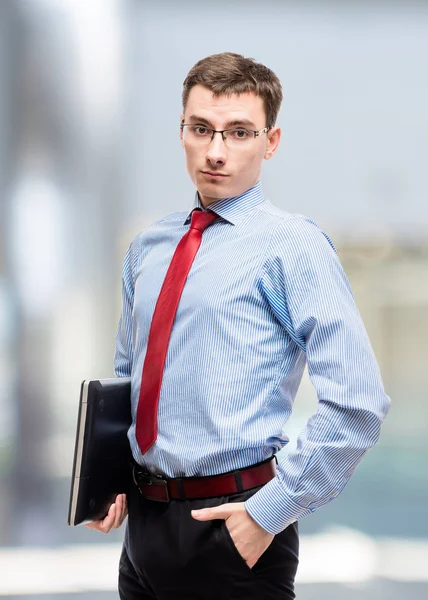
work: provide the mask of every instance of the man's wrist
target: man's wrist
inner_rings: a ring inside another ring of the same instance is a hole
[[[312,513],[312,511],[297,504],[290,498],[285,495],[278,478],[276,476],[252,496],[244,503],[245,508],[253,520],[261,527],[269,533],[275,535],[282,531],[297,520]]]

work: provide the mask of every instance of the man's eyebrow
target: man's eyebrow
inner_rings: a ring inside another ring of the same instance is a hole
[[[195,115],[191,115],[188,119],[196,122],[201,123],[211,126],[212,126],[212,123],[208,120],[202,117]]]
[[[225,126],[225,129],[232,127],[241,126],[245,126],[255,128],[255,124],[251,121],[243,118],[244,119],[237,119],[227,122]],[[189,120],[207,125],[208,126],[213,127],[212,123],[208,119],[195,115],[190,115]]]
[[[243,125],[248,126],[252,128],[255,128],[255,124],[251,121],[247,119],[236,119],[232,121],[229,121],[226,125],[226,127],[229,127]]]

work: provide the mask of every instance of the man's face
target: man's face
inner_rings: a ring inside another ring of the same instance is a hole
[[[271,157],[276,150],[280,137],[280,129],[276,126],[267,133],[262,132],[259,136],[241,144],[231,144],[228,140],[224,141],[218,132],[210,142],[201,143],[181,134],[181,139],[186,155],[186,164],[188,172],[199,193],[202,203],[205,207],[217,200],[222,198],[238,196],[256,184],[260,177],[262,161]],[[223,95],[215,97],[211,91],[201,85],[196,85],[190,91],[185,112],[181,117],[185,123],[203,125],[209,128],[219,130],[241,127],[252,130],[260,130],[266,126],[266,116],[263,101],[260,97],[253,93],[234,94],[230,96]]]

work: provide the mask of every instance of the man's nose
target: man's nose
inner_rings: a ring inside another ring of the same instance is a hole
[[[208,147],[206,155],[207,160],[212,164],[224,164],[226,160],[226,148],[224,140],[223,142],[222,134],[219,132],[215,134]]]

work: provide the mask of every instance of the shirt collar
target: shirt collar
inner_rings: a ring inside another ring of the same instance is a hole
[[[262,189],[261,180],[256,185],[246,191],[242,194],[238,196],[228,198],[220,199],[209,205],[208,209],[214,212],[233,225],[234,225],[246,214],[252,211],[258,205],[265,201]],[[184,224],[190,222],[192,212],[196,207],[204,210],[200,201],[199,194],[200,193],[196,192],[192,208],[185,219]]]

